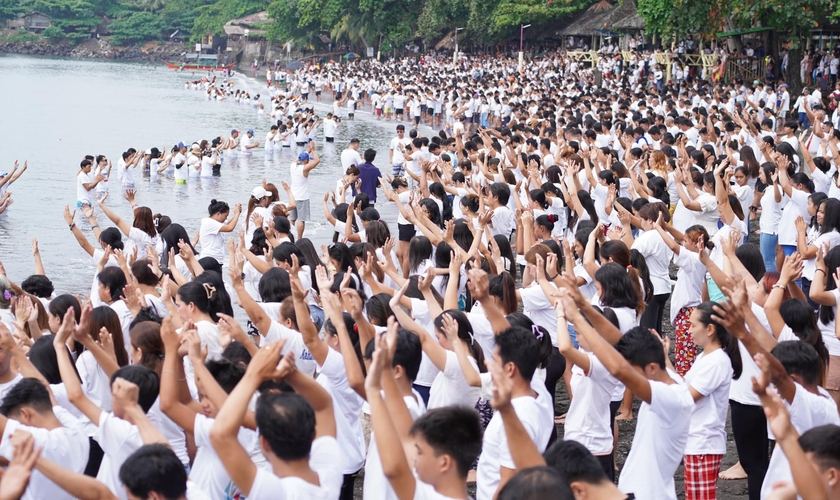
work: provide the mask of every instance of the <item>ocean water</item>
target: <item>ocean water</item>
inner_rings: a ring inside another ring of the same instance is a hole
[[[28,160],[29,168],[10,189],[15,203],[0,217],[0,258],[10,278],[18,283],[34,272],[30,240],[37,237],[47,276],[53,281],[57,293],[84,293],[89,290],[96,264],[79,246],[63,219],[63,206],[76,206],[76,174],[83,156],[104,154],[114,163],[129,146],[141,151],[154,147],[169,149],[179,141],[190,142],[227,136],[232,128],[255,131],[255,139],[262,143],[271,124],[268,117],[259,117],[255,109],[229,101],[207,101],[203,92],[184,89],[184,81],[200,78],[205,73],[173,71],[161,65],[38,58],[23,56],[0,56],[0,110],[0,142],[5,153],[0,159],[0,172],[10,172],[15,160]],[[185,185],[175,185],[173,178],[161,177],[151,180],[135,171],[138,204],[169,216],[194,235],[211,199],[246,205],[251,191],[265,179],[279,186],[281,180],[290,181],[289,166],[296,154],[294,146],[267,158],[261,145],[248,158],[240,153],[236,164],[223,164],[221,177],[192,179]],[[311,218],[305,233],[317,246],[331,240],[333,229],[327,225],[322,208],[323,193],[333,188],[343,173],[338,156],[354,136],[361,140],[361,150],[372,148],[379,151],[377,164],[384,174],[390,173],[386,154],[396,123],[375,121],[368,113],[357,113],[355,122],[346,122],[337,129],[336,142],[328,145],[320,132],[316,145],[322,163],[310,174]],[[113,175],[107,205],[130,223],[133,217],[128,202],[123,199],[117,176]],[[234,74],[237,87],[264,94],[260,102],[269,102],[259,74],[256,79]],[[377,207],[396,235],[396,207],[380,202]],[[83,216],[77,214],[76,221],[93,245],[98,245]],[[100,212],[96,216],[102,228],[114,225]],[[325,116],[331,105],[314,105],[319,116]],[[244,213],[239,224],[244,227]]]

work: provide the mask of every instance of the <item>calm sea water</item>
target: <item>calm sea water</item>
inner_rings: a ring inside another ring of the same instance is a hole
[[[11,187],[15,204],[0,216],[0,258],[12,280],[20,282],[34,271],[30,239],[38,238],[46,272],[59,292],[83,293],[89,289],[95,268],[90,258],[79,246],[63,220],[63,206],[76,204],[75,179],[84,155],[104,154],[116,165],[117,158],[129,147],[141,150],[227,135],[233,127],[241,130],[254,129],[256,139],[262,143],[270,125],[269,118],[259,117],[254,109],[231,102],[206,101],[203,92],[183,89],[185,80],[201,78],[202,74],[169,70],[159,65],[1,56],[0,60],[2,116],[0,120],[0,135],[5,153],[0,160],[0,171],[10,171],[15,160],[30,162],[28,171]],[[289,166],[295,153],[288,148],[268,159],[260,146],[250,158],[223,165],[221,178],[191,179],[187,185],[176,186],[171,178],[141,179],[137,171],[137,202],[170,217],[194,235],[212,198],[246,205],[251,191],[265,178],[279,186],[281,180],[289,181]],[[373,121],[369,115],[357,114],[357,121],[340,125],[334,145],[324,143],[321,132],[316,146],[322,162],[310,175],[312,222],[308,223],[305,235],[318,245],[332,238],[332,228],[326,225],[321,203],[324,192],[333,188],[343,173],[338,156],[353,136],[361,140],[362,151],[370,146],[379,152],[377,165],[387,174],[387,149],[396,124]],[[115,174],[107,204],[127,221],[133,220],[129,204],[122,198]],[[256,80],[234,75],[239,87],[267,95],[264,88]],[[378,207],[395,231],[394,207]],[[96,216],[103,228],[113,225],[102,213]],[[81,225],[92,244],[96,244],[85,220]],[[315,106],[322,117],[331,109],[327,105]]]

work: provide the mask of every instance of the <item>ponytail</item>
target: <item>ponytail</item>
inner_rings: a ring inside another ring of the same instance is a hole
[[[637,301],[635,306],[635,310],[638,316],[642,315],[646,307],[646,303],[644,299],[645,295],[640,282],[642,278],[638,270],[632,266],[627,266],[627,273],[631,283],[632,288],[636,291]]]
[[[483,349],[480,344],[476,341],[471,323],[465,314],[459,310],[455,309],[452,309],[441,312],[434,320],[434,325],[437,330],[443,331],[443,319],[444,315],[449,315],[456,323],[458,327],[458,337],[461,341],[465,342],[470,356],[474,358],[478,367],[480,373],[486,373],[486,367]]]
[[[518,307],[518,302],[516,298],[516,293],[515,282],[511,274],[504,270],[503,272],[490,278],[488,292],[499,300],[505,314],[509,314],[517,311]]]
[[[733,369],[733,379],[739,379],[743,371],[743,361],[741,356],[737,338],[733,335],[722,325],[712,319],[713,309],[714,306],[719,306],[717,302],[708,301],[702,303],[695,308],[700,314],[699,320],[704,326],[714,325],[716,337],[722,348],[729,358]]]

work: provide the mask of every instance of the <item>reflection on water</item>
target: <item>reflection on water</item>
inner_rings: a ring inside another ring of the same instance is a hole
[[[241,130],[254,129],[256,140],[262,143],[271,124],[267,117],[259,117],[254,109],[231,102],[208,102],[201,91],[184,90],[184,81],[202,77],[202,72],[178,72],[154,65],[4,56],[0,58],[0,72],[3,76],[1,134],[4,150],[0,171],[10,171],[15,160],[29,160],[29,170],[11,187],[15,204],[0,217],[0,257],[10,277],[19,282],[34,271],[30,240],[38,237],[46,272],[59,292],[81,293],[89,289],[95,266],[65,225],[62,214],[63,205],[75,205],[75,177],[84,154],[105,154],[115,165],[120,154],[130,147],[141,150],[224,136],[234,127]],[[193,236],[212,198],[247,205],[249,194],[265,178],[279,186],[280,180],[290,181],[289,166],[297,154],[296,148],[284,148],[267,158],[260,146],[250,156],[240,153],[235,164],[224,163],[220,177],[190,179],[186,185],[175,185],[172,178],[161,177],[151,180],[137,172],[137,202],[180,223]],[[363,150],[370,147],[379,151],[377,164],[385,175],[390,172],[387,150],[395,124],[371,121],[363,114],[356,114],[362,121],[346,122],[338,128],[335,143],[325,144],[321,132],[316,147],[322,163],[310,174],[311,218],[304,233],[318,245],[332,238],[332,228],[326,225],[321,202],[324,192],[333,188],[343,173],[338,156],[352,137],[359,137]],[[130,222],[131,208],[122,197],[115,175],[107,204]],[[395,233],[395,207],[380,204],[376,207]],[[248,87],[252,95],[266,91],[255,82],[235,77],[239,87]],[[93,244],[93,236],[79,214],[77,222]],[[101,213],[97,217],[103,228],[112,224]],[[321,117],[330,110],[326,105],[315,105]],[[260,100],[268,107],[266,96]]]

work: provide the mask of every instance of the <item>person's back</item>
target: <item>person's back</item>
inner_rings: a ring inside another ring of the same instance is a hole
[[[0,421],[3,425],[2,438],[0,442],[0,455],[7,460],[11,460],[13,455],[12,435],[19,430],[32,434],[36,447],[42,448],[41,456],[59,464],[76,473],[82,473],[87,465],[90,445],[82,423],[61,407],[52,407],[48,390],[39,380],[32,378],[25,378],[13,387],[3,399],[0,409]],[[21,498],[28,500],[49,499],[70,499],[74,498],[38,471],[33,471],[27,490]]]

